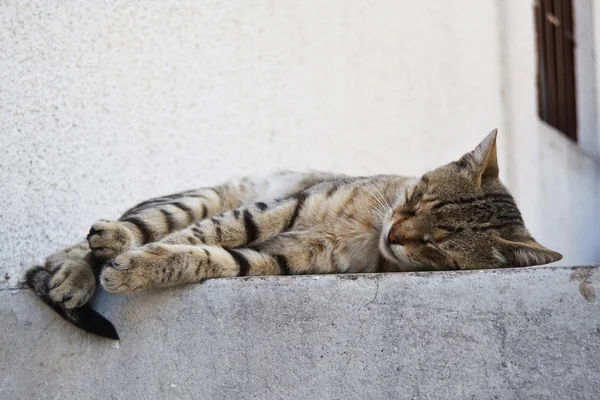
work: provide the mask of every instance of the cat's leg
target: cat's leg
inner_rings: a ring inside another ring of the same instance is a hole
[[[204,279],[231,276],[262,275],[275,275],[294,272],[294,266],[301,272],[301,265],[310,265],[306,254],[299,253],[291,254],[293,247],[279,247],[277,254],[239,247],[265,242],[282,232],[294,228],[301,218],[303,205],[307,196],[303,192],[285,200],[274,202],[270,205],[263,203],[257,203],[226,212],[207,220],[201,221],[190,228],[177,232],[166,237],[160,242],[150,244],[122,253],[106,265],[101,277],[101,283],[106,290],[114,292],[128,292],[158,286],[200,282]]]
[[[171,233],[193,225],[200,221],[239,207],[252,201],[271,201],[275,198],[284,198],[294,193],[301,193],[306,189],[327,180],[335,180],[341,176],[322,173],[297,173],[288,171],[276,173],[263,178],[252,179],[245,178],[216,187],[195,190],[145,201],[129,210],[117,221],[100,220],[93,225],[88,236],[88,241],[94,255],[98,260],[108,260],[125,251],[145,244],[158,241]],[[251,224],[252,216],[248,216],[244,208],[240,221]],[[270,207],[263,202],[259,202],[255,204],[261,212]],[[227,216],[221,215],[210,220],[219,221]],[[236,211],[231,211],[231,215],[240,217]],[[295,197],[300,200],[302,194]],[[293,202],[285,203],[294,206]],[[221,232],[217,227],[216,232]]]
[[[207,279],[213,278],[258,275],[280,275],[292,273],[294,263],[302,263],[302,257],[291,254],[269,254],[249,249],[228,249],[216,246],[175,245],[173,244],[154,243],[121,254],[105,266],[101,276],[101,283],[108,292],[125,293],[151,288],[193,283],[199,283]]]
[[[213,188],[205,188],[152,199],[139,204],[129,210],[117,221],[99,220],[91,228],[87,238],[91,250],[95,258],[102,260],[108,260],[127,250],[160,240],[169,233],[174,232],[206,218],[237,207],[243,202],[254,196],[251,186],[244,179]]]
[[[170,232],[181,228],[199,219],[236,207],[253,193],[245,180],[241,180],[213,188],[200,189],[152,199],[139,204],[127,211],[119,221],[99,221],[93,226],[87,239],[51,255],[46,259],[44,267],[49,273],[42,273],[38,267],[34,267],[26,275],[26,283],[31,287],[37,287],[51,301],[70,309],[83,305],[94,295],[97,285],[96,278],[102,262],[134,246],[141,245],[149,241],[158,240]]]
[[[260,202],[243,206],[232,211],[228,211],[212,218],[200,221],[185,229],[176,232],[163,238],[160,243],[176,244],[216,245],[229,248],[242,247],[267,241],[282,232],[292,230],[301,219],[304,205],[308,197],[307,192],[301,192],[281,201],[274,201],[269,204]]]

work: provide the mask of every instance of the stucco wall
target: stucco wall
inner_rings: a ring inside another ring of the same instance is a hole
[[[533,233],[562,252],[571,264],[599,261],[598,251],[582,245],[581,237],[598,235],[598,195],[598,162],[591,158],[568,164],[569,144],[538,141],[542,134],[535,116],[534,56],[531,9],[516,2],[457,0],[442,8],[439,2],[334,0],[320,1],[137,2],[128,0],[106,2],[73,1],[63,4],[34,1],[11,1],[0,4],[0,149],[0,271],[7,271],[0,284],[14,284],[21,269],[52,251],[79,239],[97,218],[113,218],[134,202],[156,195],[221,181],[231,176],[282,168],[334,170],[351,174],[387,173],[417,174],[451,160],[476,144],[492,128],[499,127],[503,175],[514,189]],[[505,16],[517,12],[516,50],[507,45]],[[559,153],[545,160],[528,161],[533,147],[538,154]],[[572,207],[577,205],[580,216],[562,229]],[[516,52],[514,63],[505,59],[502,49]]]
[[[134,202],[155,195],[223,180],[231,176],[280,168],[333,170],[353,174],[386,172],[416,174],[461,155],[500,122],[495,17],[490,2],[455,1],[451,14],[434,2],[419,4],[394,0],[367,3],[360,1],[239,1],[219,2],[71,2],[64,4],[29,1],[4,2],[0,9],[1,42],[0,183],[0,266],[13,271],[81,237],[98,217],[114,217]]]

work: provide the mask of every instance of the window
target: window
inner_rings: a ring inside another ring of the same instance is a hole
[[[537,74],[538,96],[538,112],[541,119],[564,133],[573,140],[577,141],[577,124],[575,86],[574,45],[573,0],[534,0],[535,19],[537,42]]]

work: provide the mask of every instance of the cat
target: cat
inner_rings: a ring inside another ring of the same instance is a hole
[[[44,267],[36,266],[26,272],[25,282],[48,304],[69,321],[89,332],[118,340],[118,336],[112,324],[86,305],[96,290],[97,278],[106,291],[116,293],[126,293],[157,287],[196,283],[212,278],[265,275],[316,274],[480,269],[539,265],[559,261],[563,255],[543,247],[532,238],[512,196],[499,179],[496,145],[497,130],[493,130],[476,148],[459,159],[416,178],[388,175],[357,177],[326,173],[279,172],[264,179],[248,177],[217,186],[182,192],[145,201],[126,211],[118,221],[100,220],[92,226],[86,240],[48,257]]]

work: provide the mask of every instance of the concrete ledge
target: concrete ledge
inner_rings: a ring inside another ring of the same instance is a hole
[[[0,398],[139,399],[398,399],[402,398],[477,399],[503,398],[600,399],[600,305],[595,295],[600,285],[600,267],[539,267],[530,269],[444,273],[249,278],[213,280],[198,286],[125,296],[100,294],[95,308],[114,322],[122,338],[119,343],[93,337],[68,325],[26,290],[0,290]]]

